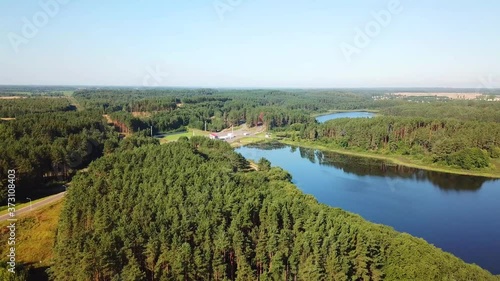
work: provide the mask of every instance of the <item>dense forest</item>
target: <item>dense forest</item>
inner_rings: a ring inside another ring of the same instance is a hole
[[[275,106],[290,110],[297,109],[312,111],[317,111],[334,109],[345,110],[361,109],[369,107],[372,103],[371,95],[367,93],[352,93],[347,91],[329,90],[248,90],[180,89],[133,90],[127,89],[114,90],[110,89],[89,89],[76,91],[74,95],[81,105],[88,109],[99,109],[106,113],[118,111],[154,111],[175,109],[174,105],[191,104],[212,103],[217,102],[221,105],[229,104],[230,106],[254,108],[261,106]]]
[[[355,215],[317,203],[315,199],[300,192],[290,181],[290,175],[281,169],[272,166],[263,158],[259,163],[259,171],[251,171],[246,160],[226,143],[193,136],[192,140],[182,139],[176,143],[146,146],[127,152],[110,154],[92,163],[87,171],[79,173],[74,179],[61,215],[56,244],[56,260],[50,275],[56,280],[304,280],[499,280],[475,265],[469,265],[455,257],[440,250],[422,240],[381,225],[372,224]]]
[[[158,140],[146,137],[143,133],[138,133],[122,141],[112,127],[108,126],[100,113],[93,111],[84,111],[80,112],[72,111],[70,112],[49,112],[33,114],[26,114],[9,121],[0,121],[0,172],[2,176],[0,182],[1,191],[0,198],[3,202],[6,195],[7,177],[7,171],[15,168],[19,178],[17,185],[17,194],[21,199],[27,194],[33,195],[33,191],[38,191],[51,182],[65,182],[71,179],[75,172],[101,156],[116,151],[128,150],[138,146],[153,143],[158,143]]]
[[[97,110],[109,115],[118,125],[122,131],[135,132],[152,128],[155,133],[164,132],[174,132],[187,128],[206,129],[210,131],[219,131],[232,126],[236,126],[246,123],[249,127],[264,124],[270,129],[298,123],[314,122],[310,112],[320,112],[331,108],[346,109],[353,109],[368,105],[371,101],[369,97],[351,94],[313,93],[309,94],[267,90],[237,91],[219,91],[206,89],[196,90],[84,90],[76,92],[74,96],[83,107],[89,110]]]
[[[89,112],[57,112],[51,113],[27,114],[10,121],[0,122],[0,173],[6,176],[7,170],[15,168],[20,179],[18,183],[18,191],[20,196],[30,189],[50,180],[68,180],[75,171],[87,164],[92,160],[102,155],[104,141],[113,134],[103,121],[102,116]],[[0,185],[5,185],[3,176]]]
[[[225,142],[196,137],[161,146],[151,134],[182,131],[191,128],[217,132],[233,126],[263,126],[277,137],[339,149],[396,155],[466,170],[489,169],[500,155],[500,107],[498,102],[438,100],[429,103],[397,99],[377,100],[371,98],[382,90],[250,90],[178,89],[76,89],[73,95],[67,93],[72,89],[43,87],[33,88],[0,88],[0,136],[0,199],[4,202],[7,170],[15,168],[18,176],[18,197],[22,198],[33,190],[54,182],[58,185],[72,181],[61,218],[56,245],[56,259],[50,275],[57,280],[441,280],[498,280],[477,266],[469,265],[421,240],[383,226],[371,224],[354,215],[318,204],[314,198],[302,194],[290,181],[290,175],[262,158],[256,171]],[[339,119],[320,124],[312,116],[332,110],[361,110],[375,110],[380,116],[369,119]]]
[[[153,134],[184,131],[188,128],[212,131],[218,131],[243,124],[249,127],[264,125],[268,130],[285,131],[284,136],[294,140],[313,141],[335,148],[350,149],[407,156],[427,162],[466,169],[488,168],[493,158],[498,158],[500,154],[499,134],[500,106],[499,102],[449,100],[426,103],[397,100],[373,100],[372,96],[380,93],[376,91],[324,90],[225,90],[203,89],[81,89],[70,95],[59,96],[66,88],[52,88],[43,87],[32,89],[2,87],[3,95],[17,95],[18,99],[9,97],[0,101],[0,117],[5,118],[0,124],[0,143],[4,149],[0,150],[0,171],[5,171],[10,167],[17,167],[22,176],[21,191],[34,183],[47,182],[55,179],[68,180],[76,171],[102,155],[156,141],[147,137]],[[383,117],[367,120],[338,120],[319,125],[311,115],[331,110],[348,110],[367,109],[378,110]],[[122,143],[119,132],[133,137]],[[0,184],[6,183],[2,176]]]
[[[293,140],[308,140],[320,143],[335,148],[350,149],[354,150],[403,155],[427,161],[469,170],[489,167],[491,158],[500,158],[500,124],[495,122],[461,121],[454,119],[433,119],[418,117],[375,117],[377,118],[341,119],[331,120],[322,124],[299,124],[289,127],[288,131],[292,133],[282,135]]]
[[[40,97],[25,97],[13,99],[2,99],[0,103],[0,118],[15,118],[26,114],[39,113],[51,112],[66,111],[72,111],[76,109],[66,98],[52,97]]]
[[[383,108],[380,112],[381,114],[390,116],[407,117],[424,117],[436,119],[444,118],[451,119],[457,119],[467,121],[500,122],[500,102],[490,102],[484,101],[470,100],[468,101],[457,101],[435,102],[424,104],[406,102],[397,104],[393,106]]]

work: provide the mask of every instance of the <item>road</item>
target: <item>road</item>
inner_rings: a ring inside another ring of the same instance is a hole
[[[25,207],[18,209],[16,207],[16,210],[15,217],[11,217],[17,219],[21,216],[21,215],[26,214],[36,209],[49,205],[58,201],[63,198],[66,192],[65,191],[63,192],[49,196],[43,199],[32,204],[31,207],[29,205]],[[0,222],[2,222],[10,218],[9,213],[5,214],[0,216]]]

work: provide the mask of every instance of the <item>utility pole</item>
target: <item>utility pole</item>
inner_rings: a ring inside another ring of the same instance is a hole
[[[205,126],[205,131],[207,131],[207,127],[206,120],[204,124]]]
[[[153,126],[151,126],[151,137],[153,137]]]
[[[30,202],[30,210],[31,212],[32,208],[31,200],[32,202],[31,198],[25,198],[28,199]]]

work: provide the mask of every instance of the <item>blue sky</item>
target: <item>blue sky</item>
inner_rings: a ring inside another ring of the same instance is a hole
[[[316,0],[113,0],[52,0],[30,1],[1,0],[0,5],[0,84],[75,85],[103,85],[217,87],[479,87],[500,87],[500,0],[471,1],[455,0],[354,0],[350,1]],[[43,3],[52,4],[48,10]],[[30,25],[38,30],[29,30]]]

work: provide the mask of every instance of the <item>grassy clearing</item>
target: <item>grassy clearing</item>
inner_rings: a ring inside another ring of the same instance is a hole
[[[62,91],[63,95],[68,96],[73,96],[74,92],[75,91]]]
[[[234,147],[238,147],[243,146],[249,144],[263,142],[271,140],[270,138],[265,138],[265,133],[261,133],[251,136],[246,136],[239,139],[231,143],[231,146]]]
[[[45,268],[50,266],[53,255],[53,249],[58,221],[63,204],[64,199],[41,209],[35,210],[31,213],[21,216],[16,223],[16,263],[21,264],[30,265],[34,268]],[[9,222],[1,222],[0,241],[8,241],[9,231],[6,227]],[[4,262],[8,253],[8,247],[0,247],[0,261]]]
[[[83,110],[83,109],[74,96],[73,97],[74,91],[63,91],[64,96],[68,99],[70,103],[76,107],[77,111],[79,111]]]
[[[175,141],[176,141],[181,137],[189,137],[193,136],[193,132],[195,136],[201,136],[199,135],[206,136],[207,136],[211,133],[209,132],[208,132],[196,129],[188,129],[188,131],[186,132],[182,132],[169,134],[159,140],[161,144],[170,142]]]

